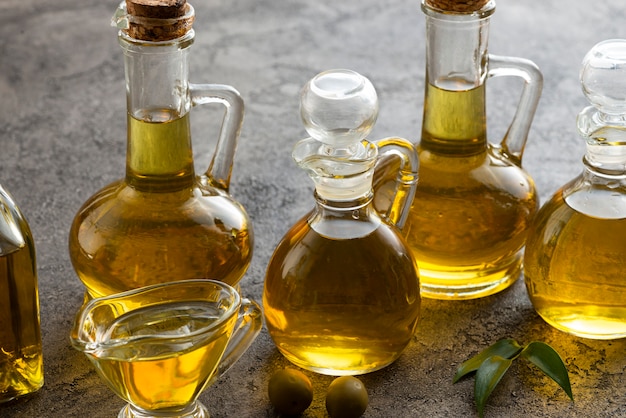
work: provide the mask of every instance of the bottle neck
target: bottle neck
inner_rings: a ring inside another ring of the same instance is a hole
[[[316,203],[316,207],[313,211],[308,221],[310,227],[321,235],[331,239],[341,240],[361,238],[368,235],[378,228],[382,221],[372,206],[373,194],[371,191],[361,197],[350,200],[328,200],[324,198],[316,191],[315,195]]]
[[[626,144],[588,144],[586,152],[583,161],[587,169],[596,174],[606,177],[611,177],[613,176],[623,178],[626,174]]]
[[[485,84],[487,73],[488,56],[487,51],[489,19],[495,8],[493,1],[478,12],[464,13],[453,13],[436,10],[423,2],[422,9],[426,17],[426,88],[425,92],[421,147],[430,151],[440,153],[470,155],[485,151],[487,144],[486,129]]]
[[[365,199],[371,200],[373,193],[372,183],[373,179],[373,169],[368,171],[343,177],[339,177],[312,176],[315,183],[315,193],[317,201],[323,203],[328,206],[333,206],[339,209],[343,207],[350,207],[354,205],[358,205]]]
[[[170,41],[158,42],[139,41],[129,37],[121,31],[119,37],[120,44],[124,50],[127,100],[128,129],[126,177],[128,183],[144,190],[180,189],[188,186],[195,178],[189,119],[188,114],[191,106],[188,81],[188,48],[192,45],[194,35],[192,29],[185,36]]]
[[[351,212],[356,210],[360,210],[369,206],[373,199],[374,194],[371,185],[371,178],[370,180],[370,187],[363,194],[350,196],[344,196],[340,197],[336,195],[325,195],[320,193],[320,189],[316,187],[314,195],[317,205],[321,208],[332,211],[341,212]]]
[[[331,147],[313,138],[309,137],[298,142],[293,149],[292,156],[299,167],[307,172],[315,184],[316,196],[325,201],[342,203],[355,201],[372,194],[372,185],[374,169],[378,156],[378,148],[374,143],[364,140],[346,147]]]
[[[584,167],[582,174],[564,186],[562,192],[563,198],[569,207],[582,214],[599,219],[626,219],[626,154],[623,150],[619,151],[622,155],[620,164],[613,159],[618,154],[613,154],[611,158],[606,159],[606,149],[601,152],[605,155],[600,155],[594,150],[590,151],[588,146],[588,151],[583,159]],[[625,148],[624,144],[618,148]],[[608,149],[616,147],[604,147]]]
[[[590,105],[581,111],[577,118],[577,126],[579,133],[586,141],[586,153],[583,161],[587,169],[602,176],[612,176],[623,177],[626,173],[626,116],[619,114],[614,115],[605,113]]]

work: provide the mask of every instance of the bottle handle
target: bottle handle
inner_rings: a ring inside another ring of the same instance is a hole
[[[542,91],[543,85],[543,76],[536,64],[529,60],[521,58],[500,56],[489,54],[489,60],[487,77],[512,76],[519,77],[524,80],[524,84],[516,111],[512,121],[501,143],[502,150],[508,155],[514,157],[520,163],[529,132]]]
[[[397,137],[390,137],[376,141],[379,152],[377,164],[387,164],[391,161],[400,161],[399,168],[396,176],[395,189],[385,213],[381,214],[382,217],[399,228],[403,227],[408,216],[414,198],[418,175],[419,158],[416,150],[413,144],[409,141],[405,139]]]
[[[217,369],[206,386],[209,386],[228,371],[239,359],[246,351],[259,334],[263,324],[261,307],[254,300],[246,298],[242,298],[237,320],[233,332]]]
[[[225,107],[225,112],[216,148],[210,164],[205,174],[211,185],[215,186],[228,191],[235,153],[243,121],[244,111],[244,102],[238,91],[232,86],[216,84],[195,84],[189,83],[189,89],[191,102],[193,106],[215,103],[222,103]]]

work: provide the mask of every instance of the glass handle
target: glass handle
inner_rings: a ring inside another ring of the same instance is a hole
[[[216,373],[214,373],[207,387],[229,370],[246,351],[255,339],[261,330],[263,324],[261,307],[255,301],[247,298],[242,298],[241,304],[237,320],[232,334],[219,365]]]
[[[503,151],[509,155],[515,157],[520,163],[528,135],[543,88],[543,76],[536,64],[529,60],[515,57],[506,57],[489,54],[488,77],[511,76],[519,77],[524,80],[524,84],[516,111],[512,121],[501,143]]]
[[[389,137],[375,142],[379,150],[379,154],[377,162],[383,164],[392,160],[400,161],[399,168],[396,176],[395,189],[389,205],[385,213],[381,215],[391,223],[395,225],[399,228],[403,227],[409,213],[413,201],[418,175],[419,158],[416,150],[412,143],[406,139],[395,137]]]
[[[219,103],[225,105],[225,112],[215,152],[206,174],[211,184],[227,191],[229,187],[234,157],[243,121],[244,111],[244,103],[238,91],[232,87],[227,85],[211,84],[190,84],[189,87],[191,102],[193,106],[215,103]]]

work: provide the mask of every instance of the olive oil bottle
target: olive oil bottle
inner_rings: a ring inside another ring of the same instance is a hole
[[[494,294],[511,285],[521,274],[522,252],[528,228],[539,206],[534,181],[521,165],[521,158],[529,130],[542,89],[542,76],[536,66],[528,60],[490,55],[487,51],[489,20],[495,9],[495,1],[458,2],[422,0],[422,10],[426,18],[426,82],[421,139],[417,145],[420,167],[414,202],[402,231],[419,265],[422,296],[439,299],[470,299]],[[491,143],[487,137],[485,89],[487,78],[506,75],[523,77],[525,82],[516,114],[504,139],[499,143]],[[385,193],[384,181],[376,181],[381,191]],[[377,199],[377,207],[385,203],[385,198]]]
[[[403,233],[418,261],[422,279],[423,296],[444,299],[468,299],[495,293],[507,287],[519,277],[526,232],[538,207],[538,202],[533,179],[513,160],[509,160],[501,148],[493,146],[487,142],[485,115],[485,86],[472,87],[457,81],[454,85],[455,90],[448,90],[431,85],[427,86],[422,136],[418,149],[420,160],[419,179],[412,208],[409,214]]]
[[[7,402],[32,393],[41,388],[44,382],[43,357],[40,327],[38,287],[35,246],[29,225],[10,195],[0,185],[0,396],[0,403]]]
[[[190,27],[194,17],[193,7],[183,1],[169,8],[162,2],[137,2],[128,0],[121,4],[112,21],[119,30],[119,42],[124,52],[127,92],[127,148],[125,177],[103,188],[87,200],[79,210],[72,224],[69,240],[71,261],[89,297],[99,297],[158,283],[187,279],[210,278],[236,285],[246,272],[252,257],[253,233],[249,218],[243,207],[228,192],[234,156],[243,117],[243,103],[237,91],[230,86],[190,83],[188,79],[188,54],[194,38],[194,30]],[[213,159],[206,173],[199,175],[195,173],[189,117],[191,107],[210,103],[222,103],[227,108]]]
[[[586,338],[607,339],[626,337],[626,191],[626,92],[623,82],[626,72],[626,40],[611,40],[598,43],[583,59],[581,78],[584,93],[593,105],[584,109],[578,116],[578,129],[586,144],[582,173],[563,187],[540,209],[528,238],[524,259],[526,284],[529,296],[536,310],[546,322],[560,330]]]
[[[363,139],[371,130],[376,118],[378,107],[375,91],[369,80],[350,70],[334,70],[320,73],[306,85],[302,94],[301,111],[305,126],[311,137],[297,143],[292,154],[295,160],[315,181],[315,207],[289,230],[276,248],[267,268],[263,300],[267,329],[280,352],[289,360],[300,367],[325,374],[336,375],[362,374],[385,367],[399,357],[413,337],[420,311],[419,276],[415,259],[396,226],[401,225],[412,200],[417,166],[417,156],[410,142],[396,138],[388,138],[373,143]],[[396,183],[395,207],[401,209],[396,212],[381,215],[372,206],[372,175],[378,157],[390,153],[401,156],[403,160],[401,179]]]

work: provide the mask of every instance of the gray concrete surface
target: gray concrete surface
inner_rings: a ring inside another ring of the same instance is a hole
[[[14,195],[31,224],[37,243],[46,382],[39,394],[18,404],[0,406],[1,417],[114,417],[123,404],[103,385],[83,355],[70,348],[68,336],[74,313],[80,305],[83,289],[70,266],[66,239],[72,218],[82,202],[103,185],[123,175],[125,158],[125,104],[122,56],[109,20],[117,4],[116,0],[3,0],[0,6],[0,181]],[[298,117],[298,91],[314,74],[329,68],[351,68],[369,77],[378,90],[382,110],[372,138],[395,135],[419,139],[424,73],[424,20],[417,0],[282,0],[234,0],[227,2],[195,1],[197,36],[191,59],[191,81],[231,84],[239,89],[248,104],[233,176],[232,194],[247,207],[256,231],[255,257],[242,285],[244,293],[260,300],[265,268],[275,245],[293,222],[312,206],[312,184],[290,159],[292,145],[305,134]],[[510,336],[523,343],[543,339],[560,352],[569,368],[575,399],[573,404],[557,386],[526,363],[514,366],[489,400],[486,417],[626,417],[626,340],[596,341],[576,338],[550,328],[532,310],[522,280],[511,288],[495,296],[468,302],[424,301],[421,322],[413,343],[396,363],[381,371],[361,377],[369,391],[370,405],[364,417],[475,417],[472,379],[453,385],[451,380],[458,363],[499,339]],[[535,179],[543,201],[578,172],[584,147],[575,130],[575,116],[586,103],[578,83],[579,64],[587,51],[600,40],[625,36],[626,9],[621,1],[500,1],[491,25],[490,52],[528,58],[540,65],[545,77],[544,91],[523,161]],[[276,417],[266,395],[266,383],[271,372],[287,365],[264,330],[253,346],[232,370],[200,396],[214,417]],[[519,84],[498,79],[488,85],[490,137],[495,141],[503,135],[519,92]],[[193,115],[196,162],[201,171],[207,167],[219,112],[197,110]],[[325,417],[324,392],[331,378],[309,373],[315,386],[315,401],[304,417]]]

